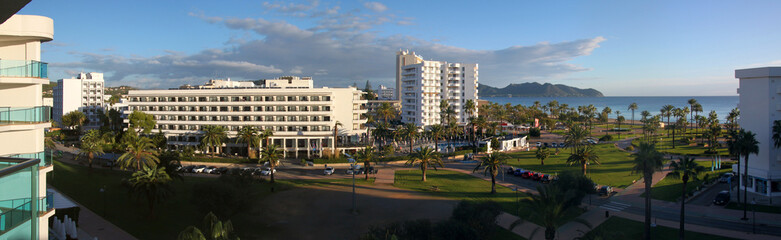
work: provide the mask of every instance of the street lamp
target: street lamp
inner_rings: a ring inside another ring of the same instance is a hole
[[[356,168],[355,170],[356,163],[355,159],[351,158],[347,159],[349,160],[347,161],[351,163],[352,181],[352,213],[357,216],[357,204],[355,188],[355,176]],[[344,154],[349,157],[351,157],[347,154]]]
[[[753,214],[752,219],[752,231],[755,235],[756,233],[756,203],[755,198],[752,198],[752,203],[751,201]]]

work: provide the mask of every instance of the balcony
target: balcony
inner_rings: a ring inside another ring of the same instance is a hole
[[[45,106],[37,106],[39,107],[23,108],[0,107],[0,125],[13,124],[45,123],[51,121],[51,107]]]
[[[43,214],[50,212],[53,208],[53,202],[52,193],[47,196],[41,197],[38,194],[40,188],[46,188],[39,183],[39,174],[38,167],[40,159],[32,159],[0,157],[0,189],[3,189],[3,199],[0,199],[0,208],[2,211],[0,214],[0,236],[33,219],[37,218]],[[36,238],[38,229],[31,229],[29,235],[31,239]]]
[[[19,154],[10,156],[11,158],[28,159],[38,159],[40,160],[39,167],[44,167],[51,166],[52,164],[52,160],[54,153],[54,151],[50,149],[46,149],[46,150],[41,152],[29,154]]]
[[[21,77],[44,78],[48,78],[48,72],[47,63],[38,61],[30,60],[0,60],[0,77]]]

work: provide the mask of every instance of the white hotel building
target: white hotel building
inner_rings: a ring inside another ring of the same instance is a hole
[[[99,116],[105,109],[104,85],[103,73],[89,72],[91,73],[81,73],[75,78],[57,80],[57,85],[53,90],[53,98],[54,102],[53,115],[55,121],[62,126],[62,117],[67,114],[73,111],[82,111],[89,121],[84,127],[86,130],[99,128],[101,125]]]
[[[758,155],[749,155],[748,174],[748,180],[741,186],[746,186],[749,193],[748,201],[755,197],[758,203],[768,204],[771,197],[775,206],[781,204],[781,149],[775,147],[772,137],[772,130],[773,122],[781,119],[781,67],[762,67],[764,68],[740,69],[735,71],[735,77],[740,79],[738,87],[740,116],[738,122],[741,128],[754,133],[758,142],[759,150]],[[740,157],[740,164],[744,166],[745,157]],[[740,175],[743,176],[744,171],[741,167]],[[736,166],[732,167],[737,170]]]
[[[464,104],[470,99],[476,102],[478,98],[478,64],[451,63],[438,61],[427,61],[413,52],[405,51],[399,51],[396,56],[397,64],[396,75],[397,91],[401,105],[401,121],[405,123],[414,123],[419,126],[427,126],[441,123],[440,110],[440,100],[447,100],[456,113],[456,119],[459,125],[465,125],[470,117],[463,109]]]
[[[267,80],[258,87],[224,87],[157,90],[131,90],[128,95],[130,100],[129,104],[128,115],[134,110],[152,114],[157,122],[156,128],[161,130],[167,136],[169,145],[182,146],[195,146],[200,144],[201,128],[207,125],[219,125],[228,127],[228,137],[233,138],[242,126],[255,126],[261,129],[270,129],[274,131],[271,142],[285,150],[285,157],[308,158],[322,156],[324,150],[330,152],[334,144],[333,131],[336,123],[342,124],[338,128],[338,146],[357,142],[366,137],[366,120],[362,115],[367,112],[365,107],[367,100],[362,99],[363,92],[355,88],[313,88],[312,78],[283,77]],[[235,144],[235,140],[228,140],[225,145],[231,153],[246,151],[246,146]]]

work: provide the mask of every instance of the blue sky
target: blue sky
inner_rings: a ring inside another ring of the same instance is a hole
[[[108,85],[129,85],[144,88],[166,88],[187,84],[200,84],[211,78],[230,78],[236,80],[262,79],[286,75],[314,76],[317,86],[340,87],[371,80],[373,85],[394,85],[394,52],[401,48],[412,50],[426,59],[480,64],[480,83],[500,87],[510,83],[547,82],[597,89],[610,96],[675,96],[736,95],[737,82],[733,70],[740,68],[781,65],[781,34],[777,25],[781,20],[779,1],[492,1],[488,3],[476,1],[284,1],[50,1],[34,0],[18,13],[41,15],[55,19],[55,40],[44,45],[43,59],[50,63],[50,77],[54,80],[70,76],[79,71],[105,71]]]

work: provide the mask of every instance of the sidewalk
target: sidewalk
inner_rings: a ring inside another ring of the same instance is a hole
[[[742,232],[717,228],[713,228],[699,225],[689,224],[685,224],[686,231],[696,232],[714,235],[727,237],[739,239],[750,239],[754,240],[775,239],[781,239],[781,237],[765,235],[755,234],[751,234],[746,232]],[[630,219],[635,221],[644,222],[645,220],[644,216],[635,214],[628,213],[624,211],[620,212],[614,213],[614,216]],[[666,220],[657,219],[653,221],[659,226],[662,226],[677,229],[679,228],[679,222]]]
[[[97,237],[98,239],[125,240],[135,240],[136,238],[98,215],[84,206],[66,196],[50,186],[49,190],[55,191],[58,197],[62,197],[75,204],[80,208],[79,215],[79,229],[82,230],[92,237]]]
[[[498,216],[497,215],[496,223],[501,227],[509,230],[519,236],[533,240],[540,240],[544,239],[545,232],[545,228],[529,221],[523,221],[512,229],[509,228],[511,224],[521,218],[513,215],[503,212]],[[529,238],[534,231],[537,231],[532,238]]]

